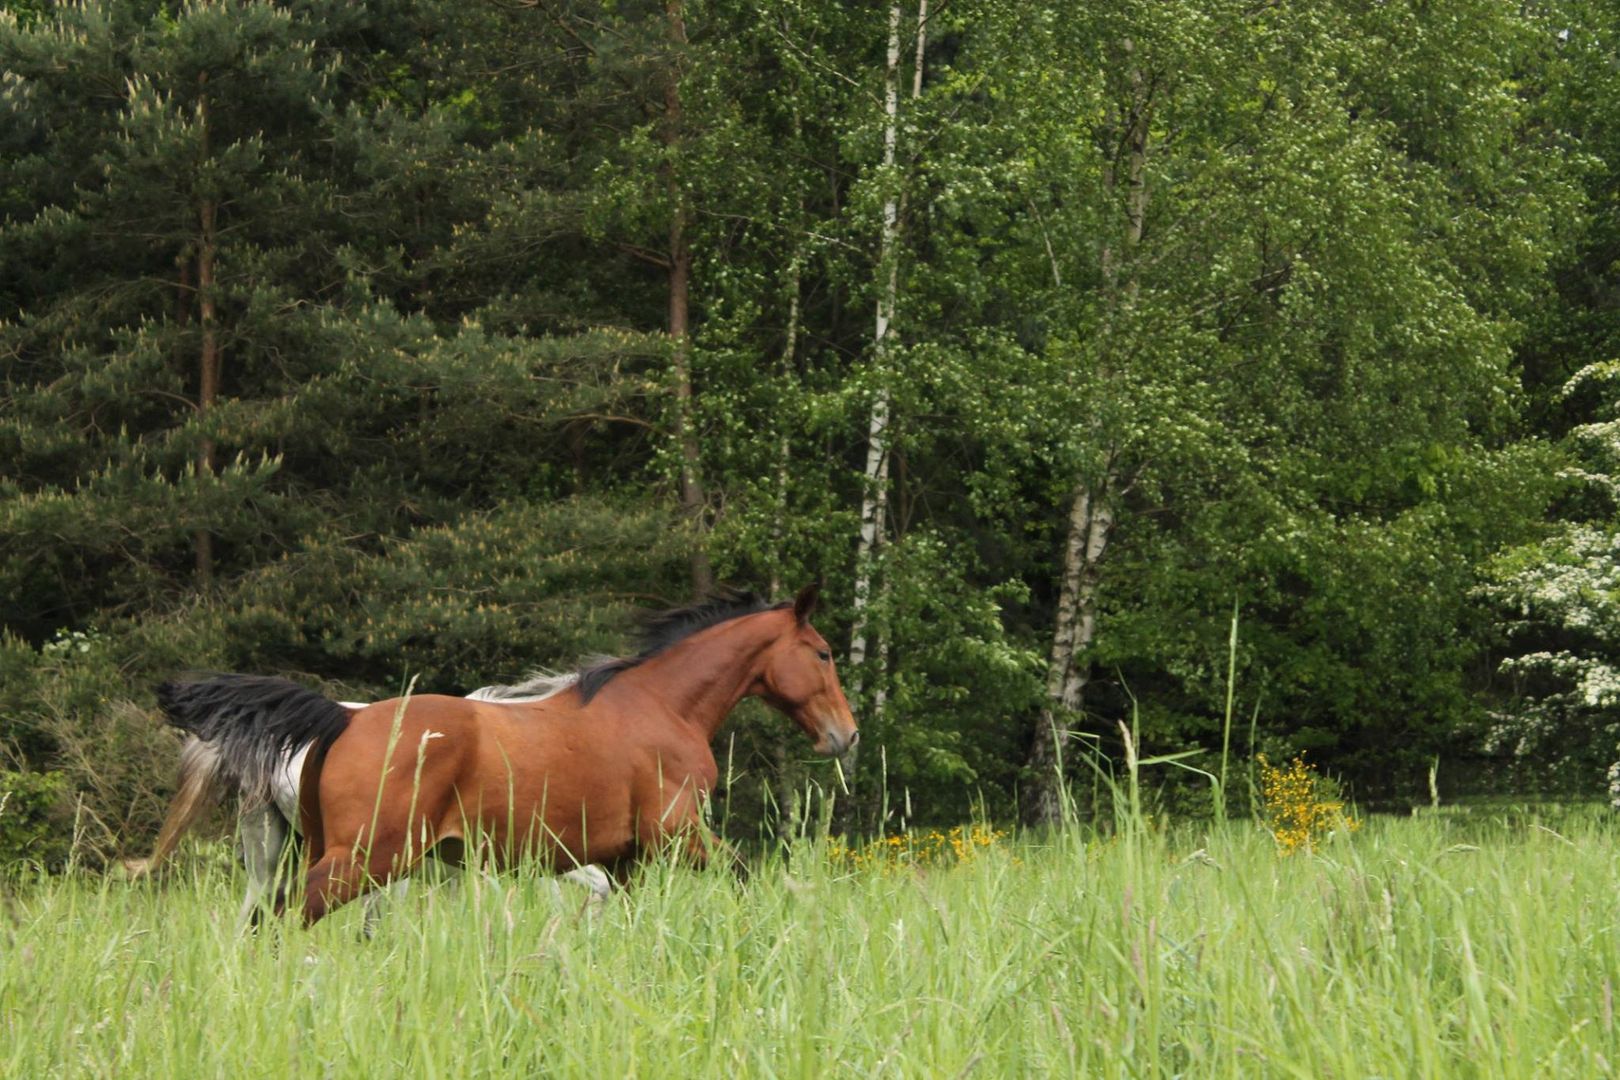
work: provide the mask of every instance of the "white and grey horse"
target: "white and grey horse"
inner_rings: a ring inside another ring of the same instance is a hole
[[[170,805],[153,850],[147,858],[126,860],[123,865],[133,879],[152,873],[172,853],[182,836],[223,796],[234,793],[238,801],[237,827],[249,884],[238,914],[241,924],[252,922],[266,900],[286,888],[288,843],[299,831],[299,788],[303,767],[312,742],[284,746],[270,756],[262,753],[263,741],[255,747],[239,745],[231,737],[232,728],[207,699],[163,700],[166,722],[188,733],[182,751],[178,790]],[[520,705],[546,699],[574,685],[578,674],[555,675],[541,672],[518,684],[486,686],[467,695],[468,699]],[[611,884],[602,868],[592,865],[567,871],[562,877],[585,887],[598,897],[607,896]],[[374,926],[383,895],[402,896],[409,882],[401,878],[386,891],[369,894],[365,911],[366,932]],[[367,703],[339,702],[353,713]]]

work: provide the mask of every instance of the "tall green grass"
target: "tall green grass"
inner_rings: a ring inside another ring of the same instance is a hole
[[[1620,954],[1615,905],[1620,888],[1615,829],[1595,815],[1549,824],[1530,817],[1376,819],[1308,855],[1280,858],[1266,833],[1238,820],[1202,832],[1125,829],[1106,840],[1077,831],[1003,844],[960,866],[835,873],[819,845],[805,841],[738,884],[729,874],[659,866],[602,905],[538,875],[457,874],[394,905],[371,942],[360,940],[358,904],[311,930],[276,925],[245,938],[233,926],[240,881],[225,863],[141,887],[82,876],[11,883],[0,905],[0,1076],[470,1075],[655,1076],[919,1076],[1539,1077],[1608,1075],[1620,1056],[1613,1009]]]

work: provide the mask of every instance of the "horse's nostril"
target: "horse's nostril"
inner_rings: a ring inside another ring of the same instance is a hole
[[[851,733],[847,744],[848,748],[853,749],[858,743],[860,739],[859,731],[858,730]]]

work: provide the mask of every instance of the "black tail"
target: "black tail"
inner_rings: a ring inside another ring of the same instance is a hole
[[[282,678],[229,674],[187,683],[167,682],[157,688],[157,698],[168,722],[211,745],[218,754],[218,770],[233,782],[246,801],[269,799],[270,779],[284,755],[311,742],[327,746],[346,728],[351,714],[346,707]]]

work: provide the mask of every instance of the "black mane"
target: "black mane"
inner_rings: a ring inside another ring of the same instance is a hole
[[[632,657],[598,659],[579,668],[577,685],[582,701],[587,703],[617,674],[637,666],[694,634],[729,620],[761,612],[791,606],[791,601],[773,604],[751,592],[740,592],[717,595],[690,605],[644,615],[639,619],[638,652]]]

